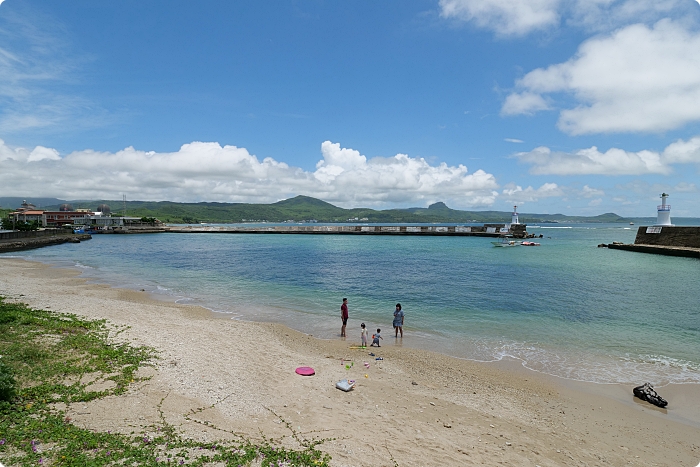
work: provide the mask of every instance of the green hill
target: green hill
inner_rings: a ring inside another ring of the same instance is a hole
[[[96,210],[99,205],[106,204],[110,206],[113,214],[122,214],[125,206],[127,215],[139,217],[155,217],[167,223],[197,223],[201,222],[216,223],[307,221],[314,220],[320,222],[341,222],[356,221],[383,223],[428,223],[432,222],[451,223],[499,223],[510,222],[511,213],[502,211],[464,211],[451,209],[442,202],[435,203],[426,208],[417,208],[378,210],[367,208],[344,209],[315,198],[304,196],[299,196],[270,204],[228,203],[205,202],[197,203],[178,203],[166,201],[157,202],[145,201],[130,201],[126,202],[110,200],[87,201],[79,200],[69,202],[75,207]],[[536,214],[520,213],[519,218],[522,223],[571,222],[629,222],[630,220],[611,213],[603,214],[595,217],[571,216],[560,214]],[[48,209],[58,209],[58,206],[47,206]]]

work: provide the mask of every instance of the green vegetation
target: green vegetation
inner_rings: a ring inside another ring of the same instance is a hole
[[[8,303],[0,296],[0,463],[16,466],[104,466],[219,465],[234,466],[254,464],[264,466],[327,466],[331,458],[317,449],[323,440],[304,440],[287,424],[302,450],[282,449],[275,440],[265,439],[257,444],[245,438],[233,443],[228,441],[201,443],[185,439],[163,420],[147,433],[123,434],[93,431],[75,426],[57,404],[91,401],[108,396],[123,394],[130,386],[146,379],[137,377],[137,369],[151,362],[157,357],[152,349],[115,343],[111,337],[122,331],[109,328],[106,322],[85,320],[74,315],[31,309],[22,304]],[[111,383],[101,385],[112,389],[95,390],[95,381]]]
[[[33,231],[38,230],[40,225],[38,221],[23,221],[19,220],[15,222],[10,218],[6,217],[1,219],[1,223],[2,229],[9,230],[29,231]]]
[[[326,202],[306,196],[298,196],[293,198],[269,204],[225,203],[188,203],[131,201],[126,203],[127,215],[139,217],[154,217],[166,223],[232,223],[265,221],[270,222],[298,221],[339,222],[347,222],[400,223],[428,223],[432,222],[455,223],[501,223],[510,222],[511,213],[499,211],[465,211],[450,209],[443,202],[436,203],[426,208],[391,209],[378,211],[368,208],[343,209]],[[609,213],[594,217],[568,216],[561,214],[520,214],[520,221],[524,223],[568,222],[629,222],[629,219],[623,218],[613,213]],[[123,201],[74,201],[74,205],[95,210],[101,204],[111,205],[116,216],[117,209],[122,210]]]

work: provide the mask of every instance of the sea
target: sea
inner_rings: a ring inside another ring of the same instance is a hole
[[[536,247],[495,248],[491,242],[495,239],[474,237],[246,234],[191,234],[95,235],[87,242],[2,254],[79,270],[89,282],[146,291],[164,299],[205,307],[221,318],[281,323],[321,339],[340,339],[340,306],[343,297],[349,298],[348,340],[359,342],[361,322],[372,331],[382,328],[383,344],[423,348],[464,359],[488,362],[513,358],[529,369],[566,379],[607,384],[640,384],[648,381],[660,387],[672,383],[700,383],[700,260],[598,248],[598,244],[618,241],[632,244],[638,227],[624,224],[558,224],[528,225],[528,231],[542,237]],[[405,314],[404,339],[395,339],[391,323],[396,303],[401,303]]]

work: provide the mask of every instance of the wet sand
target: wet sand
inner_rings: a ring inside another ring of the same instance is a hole
[[[393,345],[393,337],[384,339],[381,349],[350,349],[351,340],[320,340],[277,324],[246,322],[219,318],[207,310],[153,299],[148,293],[88,284],[77,272],[12,258],[0,258],[0,295],[36,307],[102,319],[127,329],[114,338],[140,345],[150,345],[161,353],[154,367],[142,370],[153,379],[132,386],[128,394],[64,408],[76,424],[100,430],[147,431],[160,421],[159,405],[164,418],[189,438],[212,440],[244,434],[254,439],[284,436],[283,443],[293,445],[290,428],[307,438],[334,438],[321,445],[337,466],[503,465],[533,466],[697,466],[700,462],[700,394],[698,385],[680,385],[657,388],[670,405],[667,411],[633,399],[630,387],[577,383],[535,373],[512,361],[486,364],[457,359],[428,351]],[[358,380],[355,389],[348,393],[337,390],[334,382],[346,378]],[[304,378],[293,373],[297,366],[313,366],[317,375]],[[369,352],[385,358],[378,362]]]

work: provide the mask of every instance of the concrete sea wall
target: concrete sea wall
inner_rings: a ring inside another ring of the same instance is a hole
[[[324,226],[295,226],[247,227],[224,227],[204,226],[170,227],[168,231],[174,233],[227,233],[232,234],[237,233],[260,234],[341,234],[364,235],[394,235],[437,236],[469,236],[498,237],[502,235],[501,229],[505,228],[506,224],[486,224],[482,226],[445,226],[429,225],[407,226],[359,225],[340,226],[336,225]],[[524,238],[528,235],[524,224],[512,225],[508,232],[517,238]]]
[[[60,229],[47,229],[43,230],[24,232],[4,232],[0,233],[0,252],[18,251],[71,242],[72,243],[78,243],[84,240],[88,240],[92,238],[89,234],[73,234],[72,230]]]
[[[700,248],[700,227],[678,226],[647,227],[641,226],[638,230],[635,240],[635,245],[650,245],[671,247]]]

